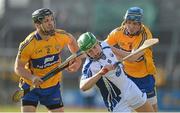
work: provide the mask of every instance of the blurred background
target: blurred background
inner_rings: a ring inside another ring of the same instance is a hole
[[[20,103],[13,103],[11,100],[11,95],[18,87],[18,76],[14,74],[13,69],[16,54],[17,54],[19,43],[24,40],[27,35],[34,30],[32,24],[31,15],[34,10],[44,7],[52,9],[55,13],[57,28],[63,29],[75,36],[76,40],[80,34],[87,31],[94,33],[100,40],[104,40],[109,32],[120,25],[123,20],[123,16],[128,8],[134,6],[138,6],[144,9],[144,23],[151,29],[153,36],[160,39],[160,43],[153,47],[155,64],[156,64],[158,70],[157,77],[157,88],[159,111],[180,111],[180,49],[180,31],[179,33],[180,25],[180,15],[180,0],[0,0],[0,70],[0,111],[9,111],[14,108],[20,109]],[[94,110],[100,108],[104,109],[104,104],[96,88],[83,94],[79,89],[79,80],[81,73],[81,71],[74,73],[68,73],[64,71],[62,94],[64,103],[66,107],[75,107],[84,108],[89,107]],[[65,50],[63,59],[66,59],[70,54]]]

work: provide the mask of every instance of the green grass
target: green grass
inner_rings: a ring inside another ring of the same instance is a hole
[[[65,107],[65,112],[106,112],[106,109],[104,108],[89,108],[75,107]],[[18,106],[0,106],[0,112],[20,112],[20,105],[16,105]],[[37,112],[47,112],[47,109],[43,106],[39,105],[37,109]]]

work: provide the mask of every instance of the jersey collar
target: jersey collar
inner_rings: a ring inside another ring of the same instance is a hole
[[[35,38],[38,40],[42,40],[42,38],[38,32],[35,33]]]

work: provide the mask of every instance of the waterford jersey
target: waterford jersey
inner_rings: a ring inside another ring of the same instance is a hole
[[[141,32],[134,36],[128,36],[128,34],[126,30],[125,30],[123,26],[120,27],[112,31],[109,36],[108,36],[106,40],[108,44],[112,45],[116,45],[117,44],[120,48],[121,49],[130,52],[133,50],[131,49],[136,49],[140,47],[146,39],[148,39],[152,38],[152,35],[148,28],[143,25],[142,24]],[[124,69],[126,73],[130,76],[138,78],[144,77],[148,75],[149,74],[153,74],[153,76],[156,72],[155,66],[152,57],[152,49],[146,49],[145,52],[145,54],[139,58],[136,62],[131,62],[125,61],[123,62],[124,66]]]
[[[97,87],[99,87],[100,91],[106,106],[107,107],[109,111],[113,111],[113,108],[115,108],[117,104],[118,103],[120,102],[122,94],[122,92],[126,92],[129,86],[129,80],[122,70],[122,66],[120,63],[115,70],[109,72],[98,80],[97,84],[96,82]],[[104,54],[103,55],[100,60],[96,61],[95,61],[90,58],[86,58],[85,64],[83,66],[81,79],[86,79],[94,75],[101,70],[102,67],[109,64],[114,64],[118,61],[116,57],[107,43],[103,42],[101,42],[101,46]]]
[[[51,70],[58,66],[61,62],[60,53],[65,46],[70,42],[70,36],[64,31],[60,30],[56,30],[55,35],[50,37],[48,40],[42,40],[39,34],[36,32],[31,33],[30,35],[26,37],[26,38],[20,45],[18,53],[18,58],[23,62],[28,62],[26,66],[26,70],[27,69],[33,74],[41,77],[48,73]],[[53,86],[57,84],[61,79],[62,73],[60,72],[39,86],[42,88],[45,88]],[[30,85],[32,85],[31,81],[28,80],[24,78],[22,78],[24,81]]]

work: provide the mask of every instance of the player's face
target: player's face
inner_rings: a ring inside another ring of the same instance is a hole
[[[98,59],[100,57],[102,50],[99,44],[97,43],[96,45],[86,52],[90,57],[94,59]]]
[[[42,21],[41,25],[41,29],[46,35],[46,33],[50,35],[53,34],[54,34],[55,28],[55,23],[53,15],[48,15],[50,16],[45,16],[45,17]]]
[[[136,34],[139,30],[140,32],[141,27],[141,23],[134,21],[128,20],[125,22],[125,26],[129,34],[133,35]]]

